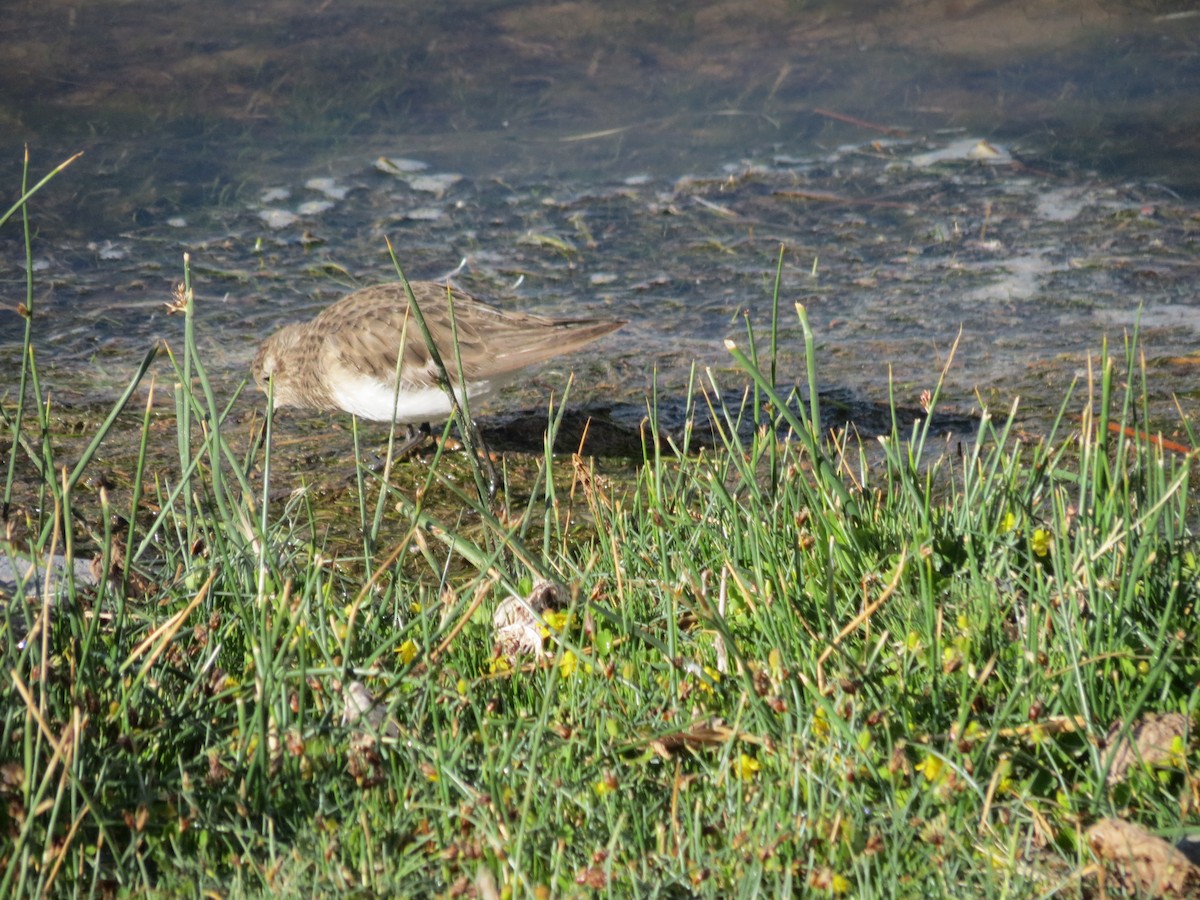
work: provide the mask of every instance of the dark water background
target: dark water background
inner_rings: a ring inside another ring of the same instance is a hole
[[[666,392],[681,391],[692,365],[729,368],[722,340],[768,323],[774,267],[784,246],[784,371],[801,377],[792,302],[806,303],[821,344],[820,380],[871,402],[886,399],[889,376],[908,405],[933,384],[961,330],[948,396],[962,410],[1022,398],[1031,423],[1045,422],[1106,336],[1119,345],[1138,317],[1163,429],[1194,413],[1200,324],[1200,16],[1190,3],[968,0],[899,3],[718,0],[700,3],[588,2],[174,2],[8,2],[0,27],[0,192],[17,197],[24,145],[36,177],[80,149],[85,154],[33,201],[36,336],[44,383],[69,407],[109,401],[156,338],[178,343],[182,325],[163,311],[190,252],[207,363],[229,391],[241,380],[256,342],[284,321],[310,315],[352,287],[391,276],[384,238],[391,238],[410,278],[439,277],[466,261],[458,283],[506,307],[629,318],[631,324],[588,354],[542,370],[524,399],[534,406],[573,369],[578,402],[640,401],[654,377]],[[15,373],[23,329],[24,249],[15,219],[0,229],[0,371]],[[420,172],[382,172],[379,157],[423,163]]]

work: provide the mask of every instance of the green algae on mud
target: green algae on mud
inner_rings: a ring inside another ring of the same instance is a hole
[[[378,497],[387,448],[388,429],[374,426],[361,435],[367,497],[360,495],[349,417],[290,415],[278,423],[272,446],[272,481],[269,500],[272,515],[289,516],[292,545],[308,545],[312,554],[335,560],[349,574],[363,569],[362,507]],[[162,389],[156,389],[145,435],[137,397],[106,437],[100,454],[73,491],[73,511],[80,525],[76,552],[89,555],[99,554],[104,540],[102,503],[127,523],[139,456],[145,440],[144,469],[156,492],[141,491],[138,519],[144,529],[163,511],[159,499],[181,479],[173,405]],[[471,466],[463,449],[450,449],[437,455],[437,477],[430,478],[434,451],[431,446],[391,466],[386,490],[419,499],[421,508],[439,520],[452,522],[468,536],[478,533],[480,524],[451,487],[471,485]],[[498,427],[496,456],[510,505],[519,508],[545,478],[545,455],[532,449],[542,442],[547,425],[531,416],[511,418]],[[47,431],[27,415],[22,432],[23,448],[48,447],[57,466],[71,469],[110,410],[87,403],[67,407],[51,402]],[[25,449],[20,448],[7,516],[9,537],[24,545],[37,538],[37,523],[54,510],[40,474]],[[251,447],[262,428],[262,409],[252,408],[223,426],[223,439],[234,454],[241,456]],[[376,540],[376,549],[388,547],[412,530],[393,499]],[[576,463],[567,452],[552,455],[551,474],[560,495],[570,497]],[[603,466],[607,477],[630,481],[637,475],[633,461],[610,460]],[[249,485],[261,491],[261,460],[247,472]],[[8,458],[12,449],[8,438],[0,439],[0,457]],[[252,395],[243,407],[262,399]],[[148,392],[140,400],[145,408],[150,397]],[[192,438],[202,437],[198,425]]]

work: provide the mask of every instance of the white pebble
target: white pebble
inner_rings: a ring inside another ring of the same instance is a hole
[[[415,176],[407,179],[409,185],[413,190],[441,195],[452,186],[462,179],[462,175],[447,173],[440,174]]]
[[[340,200],[344,199],[350,188],[338,185],[332,177],[316,177],[305,182],[305,187],[323,194],[333,200]]]
[[[269,228],[276,230],[288,227],[297,221],[298,216],[289,211],[281,209],[265,209],[258,213],[260,219],[264,221]]]
[[[315,200],[305,202],[299,205],[297,212],[302,216],[313,216],[318,215],[334,207],[334,202],[327,200]]]

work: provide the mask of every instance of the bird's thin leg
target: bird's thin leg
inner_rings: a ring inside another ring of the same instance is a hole
[[[404,439],[394,451],[393,458],[397,460],[402,460],[413,454],[419,447],[433,436],[428,422],[419,426],[405,425]]]
[[[427,424],[418,428],[406,424],[402,426],[393,424],[393,437],[389,439],[388,446],[380,454],[372,453],[374,460],[368,467],[375,473],[383,472],[385,480],[389,479],[392,465],[415,455],[423,443],[433,438]],[[403,427],[403,434],[399,436],[399,444],[396,443],[395,431],[398,427]]]
[[[477,451],[482,461],[482,465],[487,479],[489,504],[494,502],[499,488],[499,478],[489,449],[483,439],[478,427],[472,423],[477,442]]]

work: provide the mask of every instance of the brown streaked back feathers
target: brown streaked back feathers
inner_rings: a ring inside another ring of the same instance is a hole
[[[394,283],[360,289],[337,301],[308,323],[287,326],[262,343],[252,367],[255,379],[265,391],[267,379],[274,374],[276,405],[333,410],[339,408],[329,388],[330,380],[342,375],[363,376],[394,386],[398,354],[404,349],[400,367],[401,389],[436,386],[438,375],[416,317],[411,311],[403,285]],[[453,287],[453,328],[446,284],[413,281],[411,289],[452,383],[503,381],[521,369],[573,351],[623,326],[624,321],[595,319],[557,319],[497,309]],[[460,379],[454,346],[456,335],[464,372]]]

